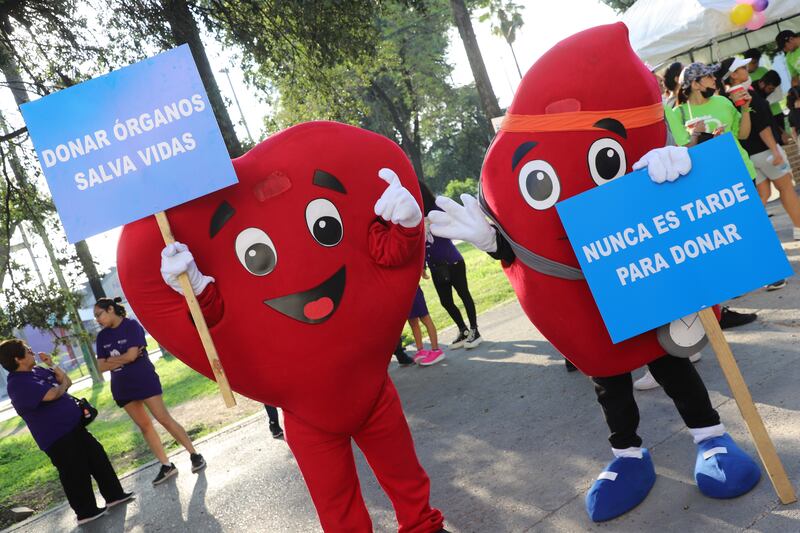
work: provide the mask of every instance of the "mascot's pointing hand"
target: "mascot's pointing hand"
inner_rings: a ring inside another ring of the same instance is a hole
[[[389,185],[374,206],[374,213],[387,221],[409,228],[417,226],[422,221],[422,214],[419,206],[411,193],[403,187],[398,176],[392,169],[382,168],[378,173],[379,177],[388,183]]]
[[[186,272],[189,278],[192,289],[195,295],[201,294],[208,284],[215,281],[213,277],[205,276],[198,270],[193,256],[186,245],[180,242],[176,242],[167,245],[162,251],[161,256],[161,275],[166,284],[178,293],[183,294],[183,291],[177,277],[182,273]]]
[[[435,235],[443,238],[464,240],[470,242],[475,246],[485,252],[497,252],[496,232],[486,219],[477,200],[469,194],[461,194],[463,206],[449,198],[440,196],[436,199],[436,203],[443,211],[432,210],[428,215],[431,232]]]
[[[640,160],[633,165],[632,170],[638,170],[647,167],[649,176],[653,182],[658,183],[671,182],[676,180],[680,176],[687,174],[691,169],[691,160],[686,147],[668,146],[666,147],[653,149],[645,154]]]

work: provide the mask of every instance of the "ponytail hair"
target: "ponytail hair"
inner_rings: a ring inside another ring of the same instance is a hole
[[[113,307],[114,313],[118,316],[122,317],[126,317],[127,313],[125,307],[121,305],[122,299],[121,297],[116,297],[112,299],[110,298],[101,298],[95,302],[95,307],[106,310]]]

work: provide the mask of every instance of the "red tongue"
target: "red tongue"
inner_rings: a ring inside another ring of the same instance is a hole
[[[307,319],[314,320],[321,319],[329,315],[333,310],[334,305],[332,300],[328,297],[323,297],[319,299],[308,303],[304,307],[303,312]]]

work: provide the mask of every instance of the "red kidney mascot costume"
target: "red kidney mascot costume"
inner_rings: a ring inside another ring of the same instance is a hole
[[[387,366],[410,308],[422,268],[424,236],[417,179],[408,160],[398,145],[375,133],[333,122],[313,122],[295,126],[269,138],[233,162],[239,183],[169,210],[169,219],[178,243],[166,247],[153,217],[125,226],[118,249],[118,269],[124,292],[143,325],[161,344],[198,372],[213,376],[176,279],[179,273],[188,272],[232,388],[243,395],[284,409],[287,442],[295,454],[325,532],[371,532],[371,521],[361,494],[350,439],[359,446],[393,504],[401,532],[442,532],[443,516],[429,505],[430,481],[418,461],[396,389],[387,374]]]
[[[429,213],[433,234],[467,240],[500,260],[526,315],[558,351],[593,380],[601,407],[611,432],[610,440],[615,458],[600,475],[586,496],[587,513],[595,521],[609,520],[632,509],[646,497],[657,478],[650,455],[637,434],[639,416],[633,393],[631,371],[646,364],[675,404],[698,445],[694,476],[701,491],[709,497],[731,498],[749,491],[760,479],[760,469],[730,438],[712,407],[705,386],[687,357],[697,351],[705,340],[700,320],[674,323],[617,344],[612,344],[554,206],[557,202],[606,183],[633,170],[646,167],[655,182],[672,181],[692,168],[686,148],[664,147],[667,136],[662,104],[656,79],[630,48],[626,26],[620,23],[585,30],[555,45],[532,66],[522,81],[498,133],[487,154],[482,171],[480,201],[464,194],[463,205],[442,197],[436,201],[442,210]]]

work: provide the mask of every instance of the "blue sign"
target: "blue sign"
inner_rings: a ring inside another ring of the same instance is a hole
[[[557,208],[567,234],[613,342],[617,343],[728,299],[790,276],[793,272],[731,135],[727,134],[690,149],[692,172],[671,183],[657,184],[651,181],[646,170],[637,171],[559,203]]]
[[[145,60],[21,106],[21,110],[68,239],[72,243],[96,234],[169,208],[236,183],[236,176],[198,72],[187,44]]]

